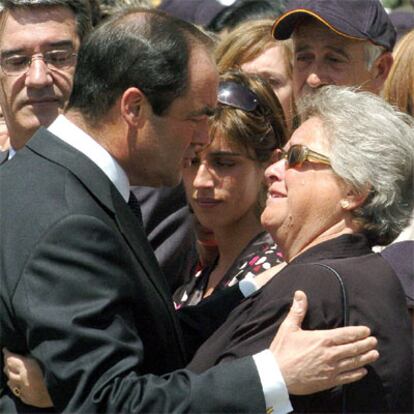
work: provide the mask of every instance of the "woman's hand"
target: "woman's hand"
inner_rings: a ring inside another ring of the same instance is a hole
[[[34,359],[9,352],[6,348],[3,348],[4,360],[4,372],[8,379],[7,384],[15,396],[19,398],[26,404],[41,408],[52,407],[53,403],[43,380],[43,374],[38,363]]]

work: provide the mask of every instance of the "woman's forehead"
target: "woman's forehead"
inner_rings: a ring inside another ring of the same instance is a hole
[[[223,150],[237,152],[241,152],[245,153],[246,151],[241,143],[237,143],[236,139],[232,139],[229,135],[227,135],[221,130],[217,129],[211,138],[211,142],[209,146],[206,147],[205,151],[211,152],[212,151]]]
[[[328,142],[322,120],[317,117],[311,117],[301,124],[293,133],[291,138],[288,142],[285,147],[289,147],[295,144],[301,144],[310,146],[314,150],[320,149],[324,149],[328,147]]]

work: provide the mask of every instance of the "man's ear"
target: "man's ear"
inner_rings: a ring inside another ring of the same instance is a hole
[[[131,87],[124,91],[121,97],[120,104],[120,108],[121,114],[123,118],[128,125],[132,127],[139,127],[142,122],[143,118],[143,105],[145,105],[146,99],[145,95],[141,91],[141,90],[135,87]]]
[[[373,93],[379,94],[383,87],[384,83],[387,78],[392,66],[393,62],[393,57],[391,52],[385,52],[375,61],[372,69],[373,77],[370,83],[371,89]]]

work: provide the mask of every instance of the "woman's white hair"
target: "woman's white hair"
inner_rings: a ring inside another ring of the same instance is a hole
[[[352,185],[355,191],[360,193],[369,189],[369,195],[361,207],[353,211],[354,219],[358,221],[372,244],[388,244],[397,237],[404,227],[408,225],[414,204],[414,119],[408,115],[401,112],[387,103],[381,98],[368,92],[359,91],[353,88],[326,86],[315,93],[305,97],[299,104],[299,111],[302,122],[311,117],[316,116],[322,120],[325,134],[329,142],[332,167],[335,173],[344,180]]]

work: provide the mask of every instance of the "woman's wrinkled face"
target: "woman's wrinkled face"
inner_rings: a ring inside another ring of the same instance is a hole
[[[341,207],[340,202],[346,195],[345,185],[335,174],[329,165],[307,161],[300,166],[289,168],[286,160],[282,159],[268,166],[265,173],[268,189],[268,197],[265,209],[261,217],[262,224],[271,234],[276,241],[282,245],[284,250],[288,250],[296,244],[305,245],[314,241],[332,228],[344,218],[345,212]],[[330,153],[327,139],[320,118],[312,117],[305,122],[295,131],[290,140],[285,146],[285,150],[296,144],[302,144],[312,150],[329,157]]]
[[[183,176],[187,197],[197,217],[201,224],[213,230],[234,224],[248,215],[255,214],[259,195],[263,185],[263,168],[247,154],[245,150],[227,140],[218,132],[210,145],[206,148],[193,159],[191,165],[184,168]]]

